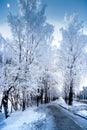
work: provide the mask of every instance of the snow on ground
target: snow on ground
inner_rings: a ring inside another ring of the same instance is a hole
[[[59,98],[59,99],[55,101],[55,103],[62,106],[66,109],[76,114],[79,114],[85,117],[86,119],[87,117],[87,104],[78,102],[76,101],[74,101],[72,106],[67,105],[62,97]]]
[[[82,116],[87,118],[87,110],[81,110],[80,112],[80,110],[76,113]]]
[[[51,129],[54,124],[53,123],[53,117],[49,114],[50,115],[46,114],[49,113],[45,110],[44,112],[44,109],[40,109],[40,110],[34,107],[32,108],[28,108],[27,110],[23,111],[18,111],[11,114],[10,113],[10,117],[6,119],[5,119],[1,117],[3,115],[0,115],[0,120],[2,120],[0,124],[0,130],[53,130]]]
[[[24,112],[20,111],[15,112],[11,114],[11,115],[8,119],[4,120],[4,124],[5,124],[3,128],[1,129],[4,130],[25,130],[25,126],[26,128],[28,124],[31,124],[27,127],[34,127],[32,124],[40,120],[41,122],[41,120],[45,120],[46,116],[45,113],[40,113],[35,111],[35,108],[29,109],[31,108],[28,109],[25,111]]]
[[[55,123],[53,119],[52,113],[50,113],[50,112],[46,107],[46,105],[43,105],[37,108],[38,107],[31,107],[30,109],[30,106],[27,110],[23,111],[19,111],[11,113],[9,118],[5,119],[3,114],[0,113],[0,130],[54,130]],[[71,118],[79,125],[85,130],[87,130],[87,120],[76,115],[77,114],[87,118],[87,104],[83,103],[80,103],[75,101],[72,106],[68,106],[65,102],[61,96],[59,99],[51,103],[52,104],[53,104],[59,107],[59,105],[60,105],[66,109],[63,109],[67,114]]]

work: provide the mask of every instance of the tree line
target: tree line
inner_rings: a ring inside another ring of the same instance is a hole
[[[72,105],[74,95],[77,88],[78,90],[82,81],[86,75],[87,66],[86,61],[86,53],[85,48],[87,44],[87,36],[83,32],[83,22],[79,20],[78,15],[75,13],[70,16],[65,15],[64,20],[64,26],[60,30],[62,34],[62,40],[60,41],[60,45],[57,49],[53,48],[52,44],[54,28],[51,24],[47,23],[45,14],[46,6],[41,4],[40,1],[36,0],[31,1],[29,0],[18,0],[19,9],[19,13],[17,15],[13,15],[11,12],[8,16],[8,23],[11,29],[13,36],[13,40],[9,40],[4,42],[4,52],[0,59],[0,63],[2,63],[2,72],[0,77],[1,81],[1,86],[0,88],[3,94],[1,105],[3,105],[6,118],[8,117],[8,99],[11,104],[11,109],[17,110],[19,109],[24,110],[31,105],[35,104],[39,107],[39,104],[47,103],[55,99],[59,96],[63,96],[64,100],[70,105]],[[60,94],[59,90],[61,88],[62,92]]]

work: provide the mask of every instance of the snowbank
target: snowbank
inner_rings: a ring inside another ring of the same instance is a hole
[[[53,103],[56,105],[59,105],[71,112],[78,115],[82,116],[83,118],[87,118],[87,104],[74,101],[72,106],[67,105],[62,97],[61,97]]]
[[[77,113],[77,114],[87,118],[87,110],[79,110]]]
[[[52,114],[50,114],[50,112],[46,107],[46,105],[43,105],[38,108],[36,107],[31,108],[33,107],[26,109],[28,110],[22,111],[18,111],[11,114],[10,117],[4,120],[3,118],[2,121],[0,124],[0,130],[53,130],[54,124],[55,124],[53,118]]]
[[[35,108],[33,108],[29,109],[31,108],[27,109],[27,110],[23,112],[21,111],[15,112],[10,115],[12,116],[7,119],[3,121],[4,127],[3,125],[0,129],[3,130],[32,130],[36,127],[35,124],[36,126],[38,121],[38,125],[42,125],[40,124],[42,120],[43,124],[46,118],[46,114],[45,113],[41,113],[36,111]]]

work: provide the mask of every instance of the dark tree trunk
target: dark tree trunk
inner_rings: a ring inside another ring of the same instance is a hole
[[[73,101],[73,89],[71,85],[69,95],[69,103],[67,104],[72,105]]]
[[[47,88],[48,90],[47,86],[47,84],[46,80],[44,84],[45,86],[45,104],[48,103],[48,99]]]
[[[36,98],[37,102],[37,106],[39,106],[40,95],[39,94],[40,94],[40,90],[39,89],[37,90],[38,92],[37,98],[36,96],[37,100]]]
[[[43,89],[41,89],[41,104],[43,104]]]
[[[25,109],[26,104],[24,98],[23,101],[22,111],[26,110]]]
[[[69,97],[65,96],[65,101],[67,105],[68,102],[68,98]]]
[[[8,95],[7,91],[5,91],[2,99],[2,104],[4,109],[4,113],[6,118],[8,117]]]
[[[26,107],[26,100],[25,95],[25,91],[23,91],[23,98],[22,107],[22,111],[24,111]]]
[[[45,91],[45,104],[48,103],[47,91]]]
[[[37,96],[37,108],[39,105],[39,96]]]
[[[8,113],[8,101],[9,93],[13,86],[12,85],[9,89],[3,92],[3,96],[1,106],[3,106],[4,110],[5,117],[7,118],[9,116]]]

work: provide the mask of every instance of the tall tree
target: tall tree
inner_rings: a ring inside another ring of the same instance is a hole
[[[58,54],[59,58],[58,62],[58,66],[62,73],[63,81],[63,88],[66,94],[65,88],[67,91],[66,97],[67,95],[69,100],[69,105],[72,105],[73,100],[73,96],[75,89],[79,86],[80,86],[81,81],[81,77],[83,74],[83,72],[85,68],[85,62],[86,64],[85,55],[84,48],[85,48],[87,41],[87,35],[86,37],[83,33],[83,22],[82,22],[78,20],[78,16],[77,14],[73,14],[73,15],[69,17],[66,15],[64,18],[64,25],[65,25],[62,29],[61,27],[62,36],[62,40],[60,46],[60,48],[58,50]]]
[[[53,26],[47,23],[46,22],[45,12],[46,6],[41,4],[39,0],[18,0],[19,10],[19,15],[17,15],[15,16],[10,13],[8,17],[8,21],[10,26],[12,30],[13,36],[13,43],[14,44],[10,45],[13,49],[14,52],[17,52],[15,53],[13,53],[13,58],[11,58],[15,61],[14,72],[13,69],[11,74],[13,78],[14,77],[17,76],[17,80],[15,83],[16,88],[18,87],[20,90],[22,94],[22,108],[24,111],[26,104],[27,96],[26,96],[28,92],[29,96],[33,89],[33,92],[35,92],[35,85],[37,90],[37,85],[34,71],[36,65],[37,67],[37,63],[39,64],[38,58],[40,55],[41,47],[42,49],[44,45],[49,43],[50,41],[50,37],[52,37],[53,30]]]

